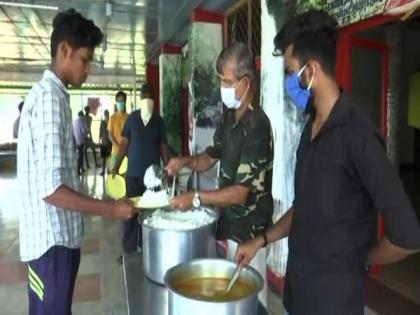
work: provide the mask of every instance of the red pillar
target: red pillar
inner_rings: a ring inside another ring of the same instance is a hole
[[[159,65],[157,64],[148,63],[146,66],[146,80],[148,84],[152,87],[153,93],[153,98],[155,105],[155,112],[159,113],[160,107],[159,97],[160,93],[159,72]]]

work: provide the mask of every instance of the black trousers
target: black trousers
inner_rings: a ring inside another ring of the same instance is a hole
[[[129,253],[137,251],[137,246],[141,247],[142,243],[142,239],[141,228],[138,222],[138,214],[129,219],[123,222],[123,235],[122,239],[123,251],[125,253]],[[145,191],[145,187],[143,182],[143,178],[137,177],[126,177],[126,194],[128,198],[135,197],[142,195]]]
[[[87,167],[91,167],[89,165],[88,156],[88,152],[86,151],[90,148],[92,151],[94,159],[95,165],[96,166],[100,165],[99,164],[97,160],[96,151],[95,146],[91,139],[87,138],[84,147],[84,151],[85,159]]]
[[[77,146],[77,155],[78,153],[77,162],[77,168],[79,175],[82,171],[83,167],[83,160],[84,148],[84,144],[81,144]]]

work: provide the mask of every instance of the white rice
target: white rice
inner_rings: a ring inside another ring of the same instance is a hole
[[[198,228],[202,226],[207,225],[211,223],[215,220],[215,217],[203,209],[192,210],[188,211],[170,211],[166,210],[158,209],[150,216],[143,223],[153,228],[169,230],[184,231]]]
[[[153,189],[153,188],[161,186],[162,182],[161,181],[156,175],[153,169],[153,165],[146,170],[144,177],[144,184],[147,189]]]
[[[149,208],[156,207],[161,207],[165,206],[169,204],[169,197],[166,191],[166,190],[155,191],[151,190],[146,190],[142,196],[140,202],[141,202],[141,206]]]

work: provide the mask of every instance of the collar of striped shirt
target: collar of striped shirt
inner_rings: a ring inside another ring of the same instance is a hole
[[[48,69],[44,71],[43,77],[52,81],[67,95],[68,95],[68,91],[67,89],[59,77],[51,70]]]

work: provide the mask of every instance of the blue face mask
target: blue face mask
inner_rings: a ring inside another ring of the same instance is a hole
[[[311,95],[311,89],[315,75],[315,67],[314,69],[314,73],[312,78],[307,88],[302,88],[300,84],[300,80],[299,79],[305,69],[306,69],[307,65],[305,65],[299,72],[287,76],[285,84],[286,93],[290,99],[295,105],[298,109],[302,111],[306,111]]]
[[[117,108],[117,110],[120,112],[124,110],[125,108],[125,102],[123,101],[118,101],[116,102]]]

